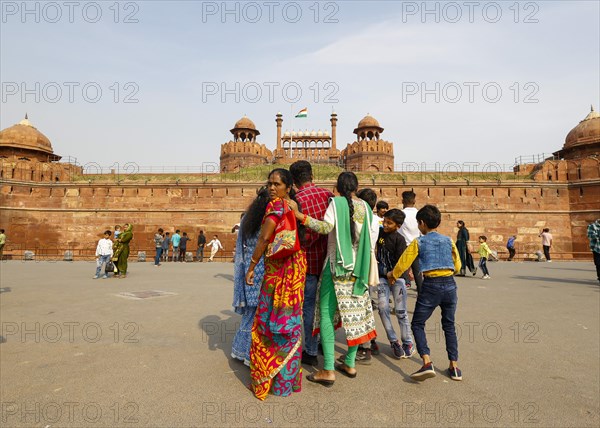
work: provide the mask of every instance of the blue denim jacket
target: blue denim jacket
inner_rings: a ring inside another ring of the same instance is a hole
[[[421,272],[425,272],[435,270],[447,269],[454,270],[454,263],[452,257],[452,242],[449,237],[440,234],[436,232],[430,232],[423,236],[417,238],[418,242],[418,255]]]

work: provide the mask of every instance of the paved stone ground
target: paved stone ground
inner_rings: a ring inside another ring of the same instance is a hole
[[[249,382],[249,369],[229,357],[230,345],[239,317],[231,310],[232,264],[165,264],[157,269],[150,263],[131,263],[129,279],[91,280],[95,264],[84,262],[11,262],[0,263],[0,321],[6,342],[0,345],[0,393],[2,426],[68,427],[281,426],[372,426],[599,426],[600,347],[600,293],[592,263],[489,263],[493,279],[459,278],[459,307],[456,320],[461,334],[459,345],[464,382],[454,382],[440,372],[448,365],[437,311],[429,322],[428,333],[433,360],[439,369],[438,377],[417,384],[408,375],[419,367],[420,359],[394,360],[378,319],[382,354],[369,366],[358,366],[358,378],[349,379],[339,375],[332,389],[303,381],[303,391],[288,398],[270,397],[262,404],[245,387]],[[176,294],[139,300],[117,296],[122,291],[162,290]],[[411,290],[409,306],[412,313],[416,296]],[[345,345],[339,339],[336,352],[343,352]],[[315,369],[304,367],[304,376]]]

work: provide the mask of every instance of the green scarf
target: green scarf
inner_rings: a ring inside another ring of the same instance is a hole
[[[360,236],[356,257],[354,256],[351,236],[350,223],[349,209],[346,197],[333,197],[336,229],[336,242],[337,240],[335,271],[336,276],[343,276],[351,272],[356,279],[353,291],[353,295],[363,295],[368,288],[368,282],[371,257],[371,244],[369,228],[372,222],[372,211],[365,205],[366,216]]]

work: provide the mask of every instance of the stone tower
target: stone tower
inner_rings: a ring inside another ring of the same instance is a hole
[[[393,143],[381,139],[380,136],[384,129],[380,125],[378,121],[373,117],[368,114],[359,123],[353,132],[357,135],[357,140],[349,144],[342,152],[342,158],[346,169],[352,171],[392,172],[394,169],[394,164]]]
[[[268,164],[271,160],[273,155],[271,151],[266,148],[264,144],[257,143],[256,138],[260,133],[252,120],[245,116],[237,121],[234,126],[230,131],[234,138],[221,146],[220,163],[220,172],[237,172],[242,168],[251,166]]]

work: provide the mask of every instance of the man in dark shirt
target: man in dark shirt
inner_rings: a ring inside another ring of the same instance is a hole
[[[188,236],[186,232],[183,232],[183,236],[181,237],[179,251],[180,262],[186,262],[185,259],[186,252],[187,246],[187,242],[188,242],[190,238]]]
[[[202,229],[199,232],[197,244],[198,246],[196,254],[196,258],[198,262],[202,262],[203,260],[203,254],[204,248],[206,244],[206,238]]]
[[[307,262],[307,270],[303,311],[303,319],[305,340],[302,355],[302,363],[315,366],[319,363],[317,357],[318,351],[318,336],[312,336],[318,279],[324,264],[327,251],[327,235],[320,235],[307,229],[301,247],[305,251]],[[292,163],[290,170],[297,188],[296,198],[303,213],[318,220],[322,220],[333,195],[330,191],[315,186],[313,182],[312,168],[309,162],[303,160]]]

